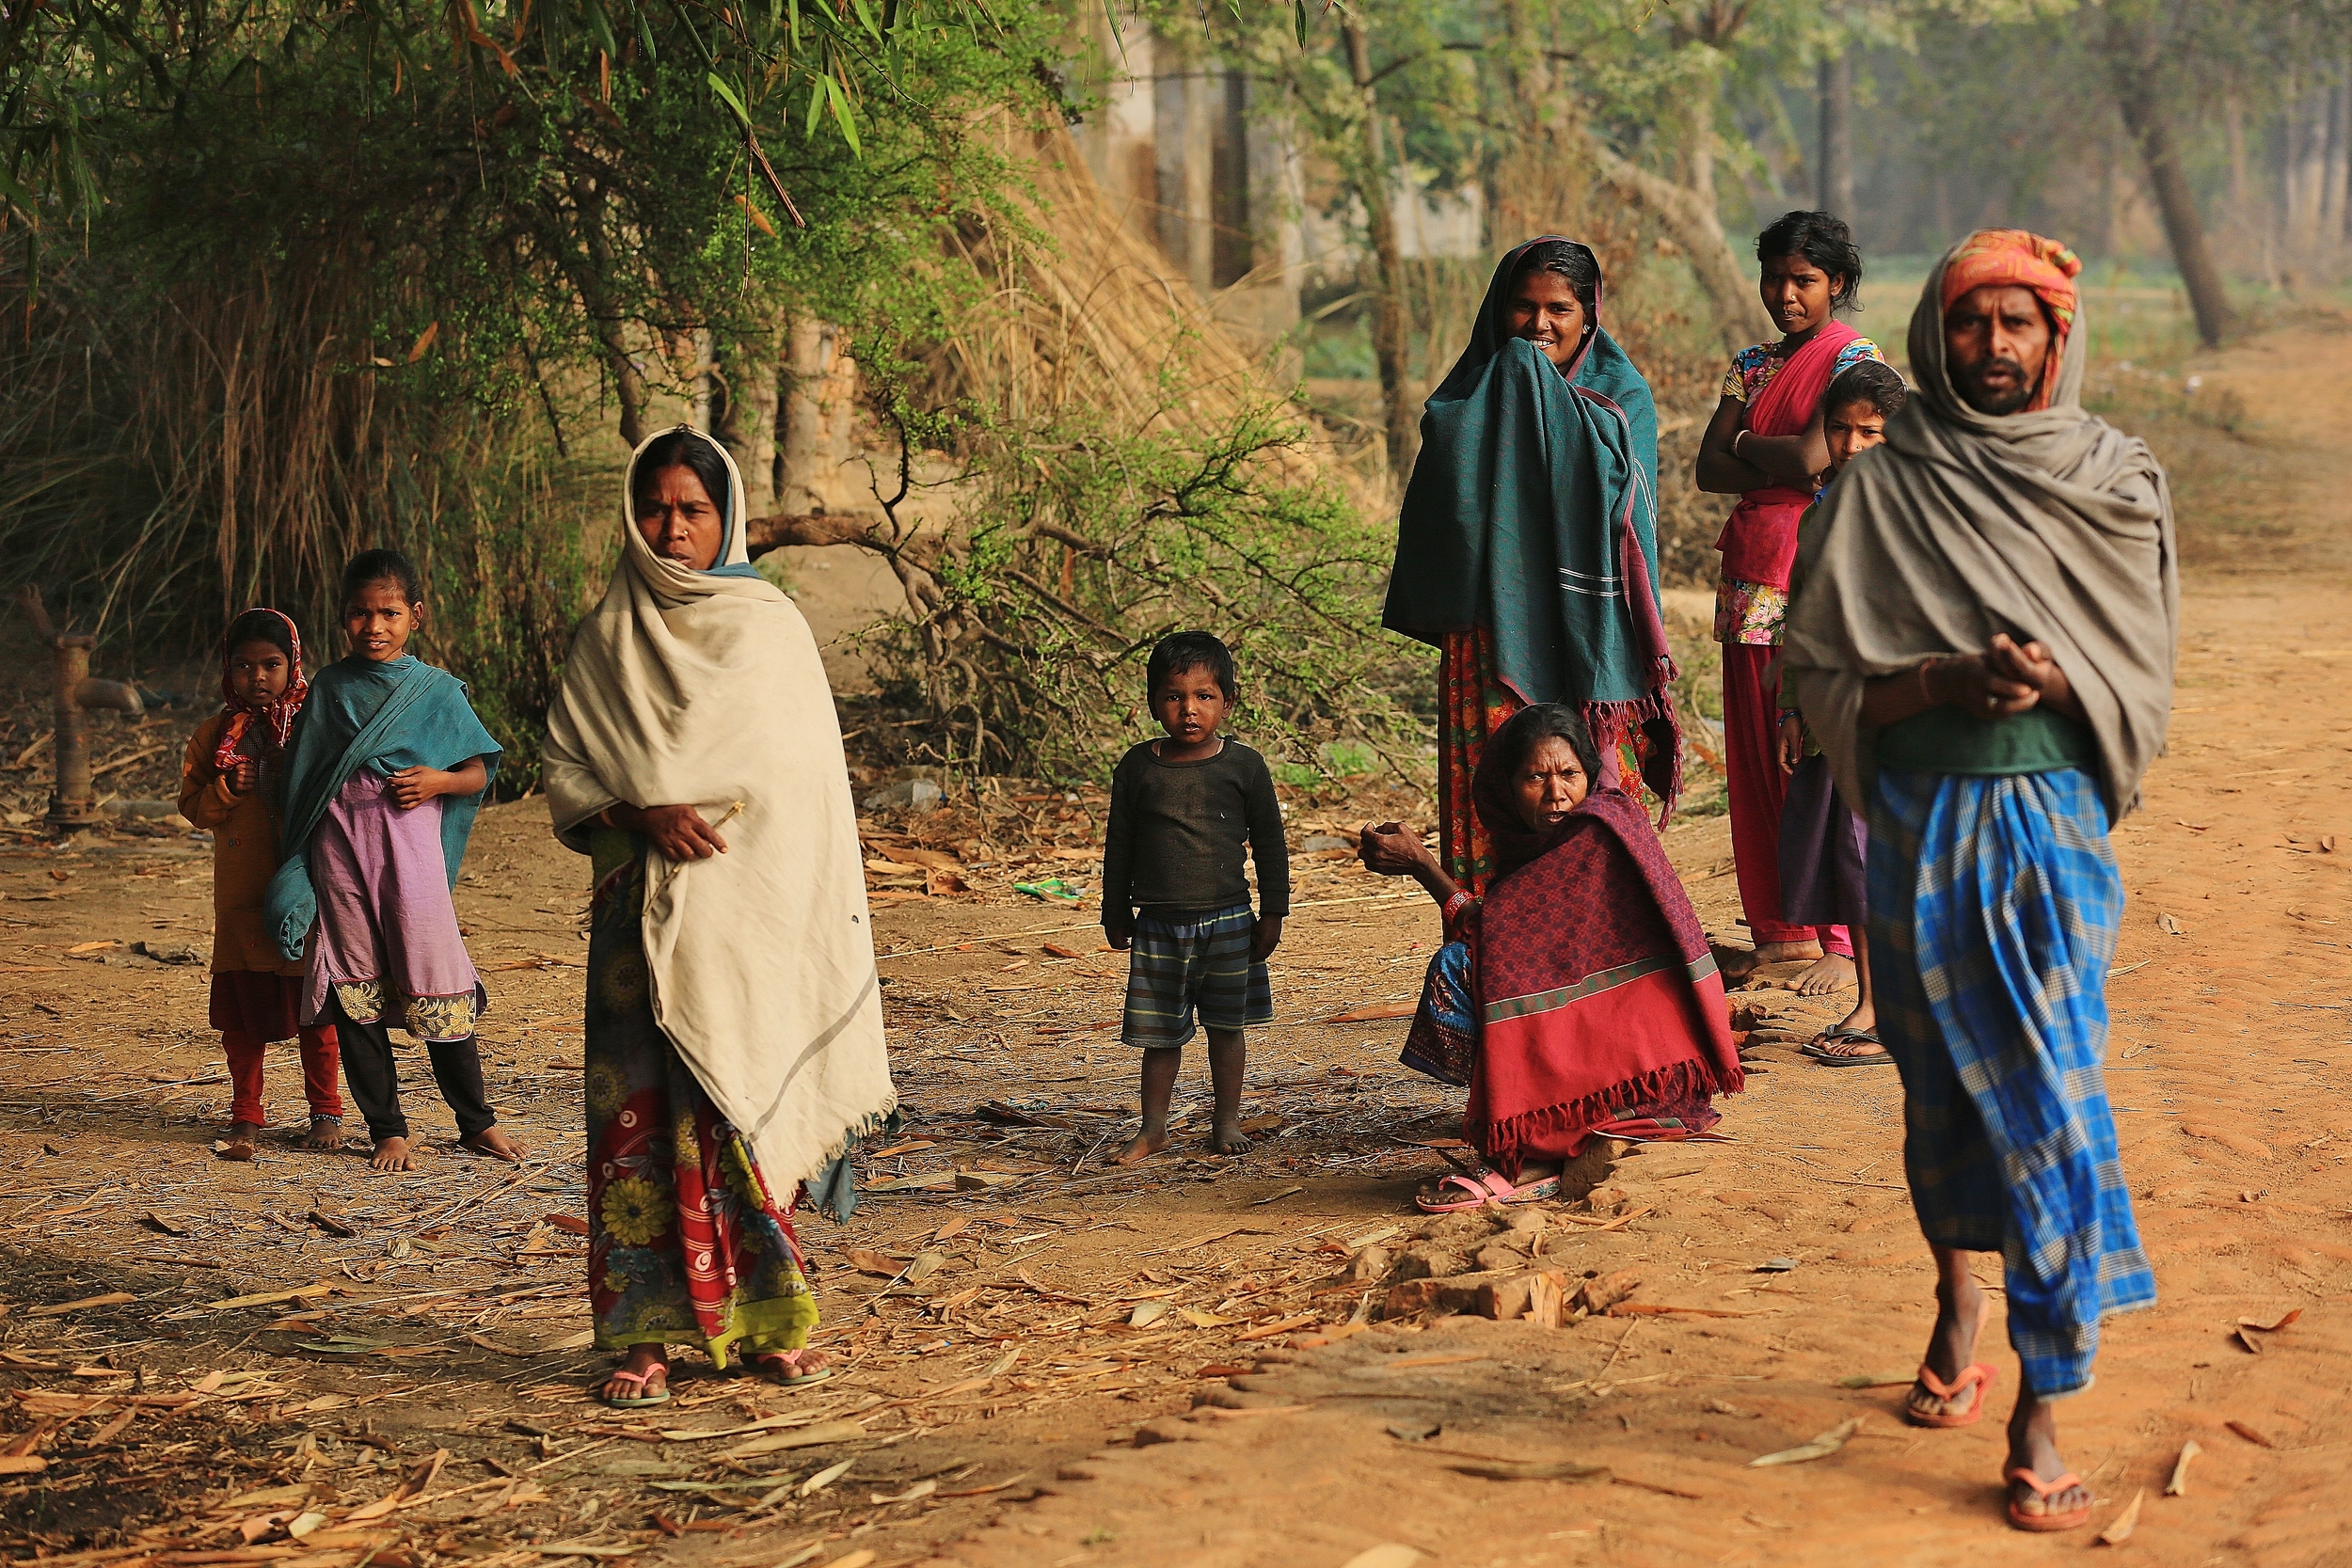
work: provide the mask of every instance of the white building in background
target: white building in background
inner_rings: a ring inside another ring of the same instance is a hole
[[[1114,40],[1108,17],[1095,8],[1089,25],[1114,75],[1103,87],[1104,105],[1073,131],[1096,182],[1135,232],[1152,241],[1235,334],[1252,345],[1267,343],[1297,325],[1303,289],[1353,276],[1362,255],[1360,210],[1344,218],[1327,216],[1295,137],[1284,134],[1280,105],[1265,100],[1266,87],[1236,70],[1201,60],[1190,41],[1159,37],[1141,21],[1126,21]],[[1434,193],[1400,171],[1397,207],[1402,251],[1408,258],[1470,257],[1486,250],[1484,194],[1474,187]]]

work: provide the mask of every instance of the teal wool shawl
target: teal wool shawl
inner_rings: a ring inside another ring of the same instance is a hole
[[[474,821],[495,776],[502,750],[470,707],[466,686],[448,672],[407,656],[381,664],[348,657],[317,675],[290,737],[283,785],[279,867],[266,893],[265,924],[288,961],[298,961],[317,911],[309,872],[306,850],[340,790],[363,767],[384,776],[412,766],[449,769],[483,756],[488,777],[480,794],[442,797],[441,835],[447,875],[453,889]]]
[[[1498,678],[1524,702],[1576,704],[1599,741],[1639,726],[1652,741],[1644,778],[1671,808],[1679,787],[1679,737],[1669,684],[1676,673],[1660,616],[1656,539],[1657,415],[1647,383],[1599,322],[1599,289],[1594,293],[1593,329],[1565,374],[1532,342],[1513,337],[1505,315],[1521,259],[1538,238],[1509,252],[1493,274],[1468,348],[1425,404],[1421,451],[1402,504],[1397,551],[1383,620],[1387,627],[1438,647],[1446,634],[1482,628],[1490,633]]]

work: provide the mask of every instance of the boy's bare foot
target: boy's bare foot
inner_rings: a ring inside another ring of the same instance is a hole
[[[1140,1132],[1114,1157],[1112,1164],[1122,1166],[1132,1166],[1165,1149],[1168,1141],[1168,1133],[1163,1129],[1155,1132],[1148,1131]]]
[[[1937,1291],[1938,1313],[1923,1362],[1948,1387],[1972,1362],[1987,1303],[1984,1292],[1963,1270],[1957,1291],[1940,1280]],[[1973,1384],[1946,1400],[1932,1393],[1924,1383],[1915,1382],[1906,1400],[1910,1409],[1930,1418],[1965,1415],[1985,1395],[1982,1384]]]
[[[1252,1141],[1242,1131],[1237,1120],[1231,1123],[1219,1120],[1214,1123],[1209,1142],[1210,1151],[1222,1155],[1238,1155],[1249,1152],[1254,1147]]]
[[[496,1124],[480,1133],[461,1140],[462,1147],[516,1164],[522,1163],[527,1154],[527,1148],[510,1137]]]
[[[231,1122],[215,1152],[216,1158],[247,1163],[255,1157],[257,1140],[262,1129],[260,1124],[244,1120]]]
[[[315,1150],[337,1150],[344,1146],[342,1117],[314,1113],[310,1116],[309,1130],[301,1145],[306,1148]]]
[[[1819,996],[1854,988],[1857,982],[1854,963],[1849,956],[1837,954],[1825,954],[1796,978],[1794,990],[1802,996]]]
[[[409,1171],[416,1168],[411,1143],[404,1136],[390,1136],[376,1142],[370,1157],[371,1168],[383,1172]]]

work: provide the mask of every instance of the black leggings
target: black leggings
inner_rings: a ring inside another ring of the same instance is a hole
[[[342,1069],[353,1098],[364,1117],[371,1139],[379,1143],[389,1137],[407,1138],[410,1129],[400,1103],[397,1066],[388,1026],[382,1022],[363,1023],[351,1021],[336,1002],[329,1005],[342,1050]],[[454,1115],[461,1138],[471,1139],[497,1124],[496,1115],[488,1106],[476,1040],[472,1036],[453,1041],[426,1043],[436,1085]]]

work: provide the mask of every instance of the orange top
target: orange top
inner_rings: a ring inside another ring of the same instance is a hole
[[[187,744],[178,804],[181,815],[215,834],[215,935],[211,971],[300,974],[304,966],[285,963],[268,935],[262,911],[266,889],[278,867],[278,820],[264,790],[236,795],[214,761],[226,716],[223,712],[200,723]],[[259,740],[250,729],[246,739]]]

